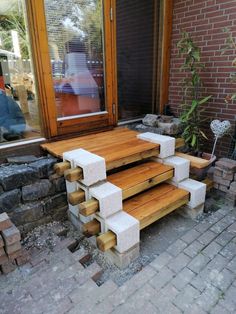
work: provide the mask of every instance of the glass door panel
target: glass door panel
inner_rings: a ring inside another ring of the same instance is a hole
[[[96,114],[106,112],[105,88],[104,53],[103,11],[102,0],[44,0],[49,49],[57,113],[58,120],[70,119],[76,117],[82,117]]]

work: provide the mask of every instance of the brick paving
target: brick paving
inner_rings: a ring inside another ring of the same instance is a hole
[[[223,205],[218,211],[197,222],[193,227],[178,238],[150,263],[130,279],[120,286],[110,279],[98,287],[93,279],[102,270],[95,261],[85,269],[80,261],[83,254],[80,250],[72,253],[63,245],[54,252],[49,254],[47,250],[43,252],[34,260],[6,276],[0,276],[0,313],[7,313],[12,314],[17,313],[28,314],[55,313],[59,314],[86,313],[127,313],[162,313],[166,314],[183,313],[193,314],[210,313],[236,313],[236,209]]]

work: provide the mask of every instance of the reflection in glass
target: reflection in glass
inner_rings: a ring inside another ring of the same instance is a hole
[[[26,22],[24,2],[20,0],[1,0],[0,3],[0,143],[28,138],[32,138],[40,136],[40,127],[36,92],[30,52],[30,47]]]
[[[102,0],[45,0],[45,9],[47,24],[47,28],[53,78],[58,117],[65,117],[100,112],[105,110],[104,89],[103,45],[103,27],[102,4]]]

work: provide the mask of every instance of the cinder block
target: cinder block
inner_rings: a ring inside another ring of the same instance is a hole
[[[147,133],[142,133],[137,135],[138,138],[143,140],[155,143],[160,145],[160,151],[159,158],[165,158],[171,156],[173,156],[175,153],[175,138],[169,136],[159,135],[161,134],[156,134],[149,132],[145,132]]]
[[[0,231],[1,231],[8,228],[12,226],[12,222],[11,222],[9,217],[8,217],[7,213],[3,212],[5,213],[0,214]]]
[[[74,160],[79,152],[80,152],[80,149],[75,149],[77,150],[74,150],[66,152],[63,153],[63,161],[69,161],[71,165],[72,170],[74,167],[75,169]]]
[[[79,218],[79,205],[74,205],[74,206],[70,204],[68,206],[70,212],[74,214],[73,215],[77,217],[78,220]]]
[[[95,198],[99,203],[99,210],[97,214],[102,218],[106,218],[114,214],[122,209],[122,190],[118,187],[108,182],[104,182],[106,183],[101,183],[89,189],[90,198]]]
[[[97,214],[95,214],[94,217],[96,220],[100,222],[101,230],[101,234],[105,233],[106,231],[105,220]]]
[[[11,227],[2,231],[2,235],[5,245],[8,246],[20,241],[21,239],[20,231],[14,226],[16,225],[12,225]]]
[[[138,243],[139,243],[140,239],[139,221],[123,211],[121,211],[106,219],[105,223],[106,225],[106,231],[111,231],[116,234],[117,242],[117,246],[116,244],[115,248],[119,253],[123,253],[125,252]]]
[[[21,244],[20,242],[16,242],[10,245],[5,246],[5,250],[8,255],[9,255],[18,251],[21,250],[22,246],[21,248]]]
[[[79,213],[79,217],[80,221],[84,224],[89,222],[93,220],[94,215],[91,215],[87,217],[80,214]]]
[[[174,176],[170,181],[176,182],[180,182],[185,179],[189,178],[190,162],[190,161],[180,157],[176,156],[171,156],[173,157],[168,157],[162,160],[165,165],[168,165],[174,167]]]
[[[102,181],[106,179],[106,168],[105,159],[99,156],[82,149],[81,148],[74,159],[74,165],[82,168],[83,170],[83,178],[84,179],[80,180],[84,185],[89,186],[90,186],[100,181]]]
[[[105,252],[105,255],[110,259],[112,263],[116,265],[118,268],[123,269],[127,267],[134,261],[139,257],[139,243],[137,243],[137,244],[130,248],[130,249],[123,253],[119,253],[116,249],[112,248],[112,249]]]
[[[89,188],[90,187],[88,187],[83,184],[79,182],[77,182],[76,190],[80,190],[80,189],[84,191],[85,193],[85,199],[86,201],[90,199]]]
[[[205,202],[206,190],[206,184],[203,183],[192,179],[187,179],[183,181],[179,183],[178,182],[178,187],[190,192],[190,200],[188,204],[189,207],[194,208],[204,203]]]
[[[180,208],[179,208],[177,212],[181,215],[186,218],[195,219],[202,215],[204,210],[204,204],[201,204],[194,208],[189,207],[191,206],[185,205]]]
[[[78,229],[81,233],[83,230],[83,224],[77,216],[76,217],[72,211],[68,210],[68,218],[76,229]]]
[[[72,193],[76,191],[77,191],[77,182],[70,182],[66,180],[66,186],[67,194]]]

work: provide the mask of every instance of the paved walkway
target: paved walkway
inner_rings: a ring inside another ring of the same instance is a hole
[[[115,313],[143,313],[148,314],[154,313],[171,314],[186,313],[191,314],[212,313],[217,314],[236,313],[236,210],[223,205],[221,209],[197,223],[186,233],[179,238],[148,265],[121,286],[119,287],[110,279],[99,287],[95,284],[96,278],[101,270],[96,261],[84,269],[80,261],[84,253],[79,250],[72,254],[66,247],[66,240],[62,241],[60,245],[52,255],[46,251],[42,252],[35,260],[6,276],[0,276],[0,313],[7,313],[11,314],[18,313],[26,314],[43,313],[70,313],[94,313],[98,314]]]

